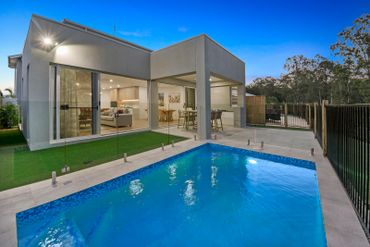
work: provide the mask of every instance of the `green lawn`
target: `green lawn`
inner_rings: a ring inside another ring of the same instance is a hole
[[[0,148],[3,147],[8,146],[21,145],[26,144],[26,142],[23,136],[18,129],[1,129],[0,132]]]
[[[4,131],[0,130],[0,191],[11,188],[46,179],[51,177],[51,172],[55,170],[59,176],[66,160],[72,171],[76,171],[120,158],[122,158],[125,152],[128,156],[160,147],[162,143],[167,143],[173,140],[176,142],[184,140],[186,138],[175,136],[170,136],[150,131],[130,134],[112,138],[71,145],[65,147],[60,147],[30,152],[25,145],[18,146],[25,143],[25,142],[20,132],[16,130],[10,131]]]

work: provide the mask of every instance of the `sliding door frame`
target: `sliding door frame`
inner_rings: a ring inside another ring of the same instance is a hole
[[[99,116],[100,108],[100,73],[92,70],[63,65],[55,64],[50,64],[49,69],[49,112],[50,117],[49,130],[50,142],[56,142],[67,139],[68,140],[81,139],[92,136],[100,134],[100,120]],[[91,134],[86,136],[77,136],[73,137],[61,138],[61,127],[60,123],[61,115],[61,104],[60,99],[61,85],[61,80],[60,75],[61,71],[61,67],[72,68],[72,69],[89,71],[91,74],[91,97],[92,103],[91,107],[92,113]]]
[[[111,134],[101,134],[100,114],[101,108],[101,74],[112,74],[108,72],[102,72],[91,69],[83,68],[60,64],[50,63],[49,68],[49,131],[49,139],[51,144],[60,143],[65,141],[69,142],[92,139],[109,136]],[[60,99],[61,85],[61,80],[60,75],[62,66],[63,67],[79,70],[85,70],[91,72],[91,97],[92,103],[91,107],[92,111],[92,127],[91,135],[61,138],[61,127],[60,123],[61,119],[61,103]],[[137,132],[149,130],[149,126],[145,128],[133,129],[126,132]],[[145,80],[128,76],[113,74],[119,76],[141,80],[145,81]],[[150,102],[150,97],[147,96],[147,110],[149,107]],[[147,91],[150,91],[146,80]],[[120,135],[121,134],[127,131],[119,131]],[[112,135],[117,133],[115,131]]]

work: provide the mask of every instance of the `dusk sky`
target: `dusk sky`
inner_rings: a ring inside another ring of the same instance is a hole
[[[315,0],[285,1],[281,0],[245,1],[211,1],[207,2],[195,1],[109,1],[72,1],[66,0],[57,2],[44,0],[13,1],[1,0],[0,5],[0,89],[13,86],[14,71],[7,68],[7,56],[21,53],[32,13],[59,21],[65,18],[81,24],[116,36],[154,50],[164,47],[202,33],[207,34],[246,63],[246,77],[247,83],[251,82],[254,78],[264,76],[278,76],[284,72],[283,65],[287,57],[300,54],[311,57],[318,53],[325,56],[333,58],[329,48],[337,39],[337,34],[345,28],[351,25],[354,20],[362,14],[370,12],[370,0]],[[117,28],[114,34],[114,24]]]

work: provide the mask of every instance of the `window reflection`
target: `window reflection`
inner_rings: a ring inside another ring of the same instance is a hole
[[[194,184],[194,181],[190,180],[188,180],[184,183],[186,183],[186,187],[184,195],[184,200],[187,205],[191,206],[195,204],[196,200]]]
[[[170,165],[168,168],[169,178],[172,182],[173,181],[176,179],[176,175],[177,165],[175,164]]]
[[[217,178],[217,174],[218,168],[215,166],[211,166],[211,186],[214,187],[217,185],[217,181],[218,183],[216,176]]]
[[[131,181],[129,187],[130,195],[134,197],[135,197],[141,193],[142,193],[144,189],[144,185],[141,183],[140,179],[136,179],[136,180]]]

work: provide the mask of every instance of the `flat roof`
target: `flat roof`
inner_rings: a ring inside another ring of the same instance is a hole
[[[113,40],[133,46],[137,48],[142,49],[149,52],[152,52],[152,50],[128,41],[106,33],[99,31],[77,23],[67,19],[63,19],[62,23],[68,25],[68,26],[72,26],[74,27],[93,34],[97,34],[97,35],[106,37]]]
[[[22,58],[22,54],[15,54],[17,55],[12,55],[8,56],[8,67],[11,68],[15,68],[18,60],[20,60]]]
[[[154,53],[185,42],[199,37],[204,36],[221,48],[240,61],[244,63],[244,61],[239,58],[221,45],[205,34],[201,34],[190,38],[185,40],[180,41],[170,45],[157,50],[152,50],[136,44],[123,39],[117,37],[91,28],[77,23],[67,19],[64,19],[60,22],[41,16],[32,13],[32,18],[39,18],[46,21],[65,26],[66,27],[85,32],[103,38],[107,39],[139,49],[150,53]],[[22,58],[22,54],[19,54],[8,56],[8,68],[15,68],[17,60]]]

